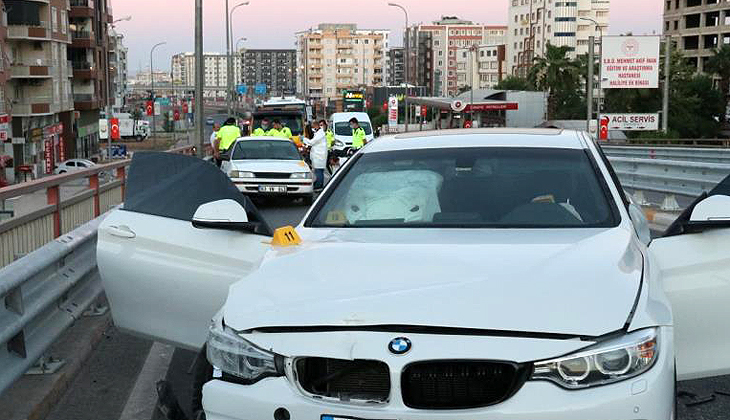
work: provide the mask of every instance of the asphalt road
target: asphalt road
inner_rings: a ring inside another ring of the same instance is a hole
[[[154,394],[152,383],[163,377],[140,377],[147,358],[153,356],[153,342],[121,333],[112,327],[107,333],[104,340],[93,352],[86,365],[49,416],[47,420],[127,420],[131,404],[136,404],[131,395],[142,382],[148,382],[148,394]],[[679,420],[726,420],[730,411],[730,375],[711,379],[683,382],[679,383]],[[192,386],[192,376],[189,372],[195,356],[191,351],[175,349],[170,359],[164,361],[166,370],[165,379],[170,382],[181,407],[190,419],[190,402]],[[308,208],[300,203],[287,200],[255,200],[257,205],[273,228],[298,224]],[[132,407],[132,411],[151,413],[152,420],[160,420],[166,418],[154,408],[154,398],[147,398],[148,407]],[[150,417],[130,417],[137,420],[146,420]]]

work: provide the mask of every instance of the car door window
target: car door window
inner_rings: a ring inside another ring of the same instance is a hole
[[[66,166],[71,167],[75,167],[76,165],[76,163],[72,161],[66,163]]]

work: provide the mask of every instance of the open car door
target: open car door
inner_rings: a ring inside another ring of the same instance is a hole
[[[197,349],[205,343],[210,319],[224,304],[230,285],[257,269],[269,245],[272,232],[252,203],[238,191],[226,175],[213,165],[193,157],[169,153],[135,153],[130,170],[124,207],[110,212],[98,229],[97,262],[115,324],[122,330],[186,348]]]
[[[671,303],[674,317],[674,337],[678,379],[682,380],[726,374],[730,373],[730,175],[708,194],[703,194],[689,207],[665,233],[663,237],[655,240],[649,245],[649,252],[661,271],[664,284],[664,289]]]

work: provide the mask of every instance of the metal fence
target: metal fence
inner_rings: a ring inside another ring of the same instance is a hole
[[[603,146],[603,149],[608,156],[617,157],[648,159],[672,160],[679,161],[716,163],[730,164],[730,149],[702,147],[680,147],[648,146],[643,145],[641,146]]]

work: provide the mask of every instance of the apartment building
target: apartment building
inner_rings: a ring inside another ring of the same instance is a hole
[[[457,50],[476,46],[495,47],[505,44],[506,39],[507,27],[499,25],[482,25],[456,17],[445,16],[429,25],[420,24],[408,28],[408,37],[410,44],[410,81],[417,81],[419,85],[427,86],[434,96],[455,96],[458,92],[459,85],[457,71]],[[429,63],[433,66],[426,73],[422,73]]]
[[[78,118],[77,125],[77,137],[75,146],[76,156],[85,157],[99,153],[99,131],[98,122],[101,112],[112,104],[111,97],[110,57],[109,32],[108,27],[113,21],[110,5],[111,0],[70,0],[69,26],[72,34],[72,43],[67,54],[73,65],[73,99]]]
[[[490,89],[495,87],[505,76],[505,45],[480,45],[469,48],[461,48],[456,50],[457,80],[457,86],[459,90],[463,90],[467,88],[482,89]]]
[[[227,77],[227,55],[224,53],[204,53],[204,85],[205,87],[204,96],[214,98],[222,98],[226,96]],[[172,83],[175,84],[191,87],[195,86],[195,54],[190,52],[173,55],[171,62],[171,69]],[[234,86],[242,81],[241,55],[237,54],[232,55],[233,77],[233,82]],[[138,82],[142,81],[138,74]],[[155,80],[157,83],[157,75],[155,75]]]
[[[12,163],[13,153],[13,148],[10,135],[9,112],[10,105],[7,100],[6,86],[9,75],[9,62],[6,58],[7,45],[6,47],[7,25],[6,26],[7,17],[4,1],[0,0],[0,186],[9,182],[9,178],[13,179],[13,167]]]
[[[66,55],[72,41],[69,23],[69,9],[67,0],[50,0],[45,2],[18,0],[4,0],[4,20],[7,24],[5,43],[2,47],[2,65],[6,75],[5,89],[0,102],[3,109],[0,114],[6,114],[9,121],[5,130],[9,143],[3,143],[3,155],[12,157],[13,165],[5,170],[6,179],[12,183],[17,177],[37,178],[52,171],[56,162],[60,162],[73,154],[73,113],[74,105],[70,78],[74,75]]]
[[[366,86],[384,86],[388,81],[387,66],[388,52],[390,48],[390,30],[358,29],[355,24],[320,24],[317,28],[297,33],[297,93],[307,98],[327,103],[343,99],[343,91]]]
[[[730,5],[729,1],[713,0],[665,0],[664,5],[664,34],[673,36],[677,46],[688,62],[701,72],[705,70],[707,60],[712,56],[712,49],[725,45],[730,43]]]
[[[393,47],[388,51],[387,69],[388,67],[387,75],[388,73],[387,85],[392,86],[399,86],[405,82],[405,47]]]
[[[265,85],[267,93],[271,96],[276,96],[293,95],[296,90],[296,79],[297,75],[296,66],[296,49],[243,49],[239,53],[241,60],[242,83],[248,87],[249,91],[256,85]]]
[[[544,56],[547,44],[569,47],[571,58],[588,53],[589,36],[595,36],[598,44],[600,33],[607,34],[609,29],[610,0],[584,0],[564,1],[542,0],[510,0],[508,16],[507,51],[507,68],[509,74],[525,76],[535,58]]]
[[[111,84],[112,88],[111,93],[112,109],[114,113],[122,112],[125,105],[125,98],[129,92],[128,83],[128,49],[124,44],[124,35],[112,29],[110,35],[109,61]]]

